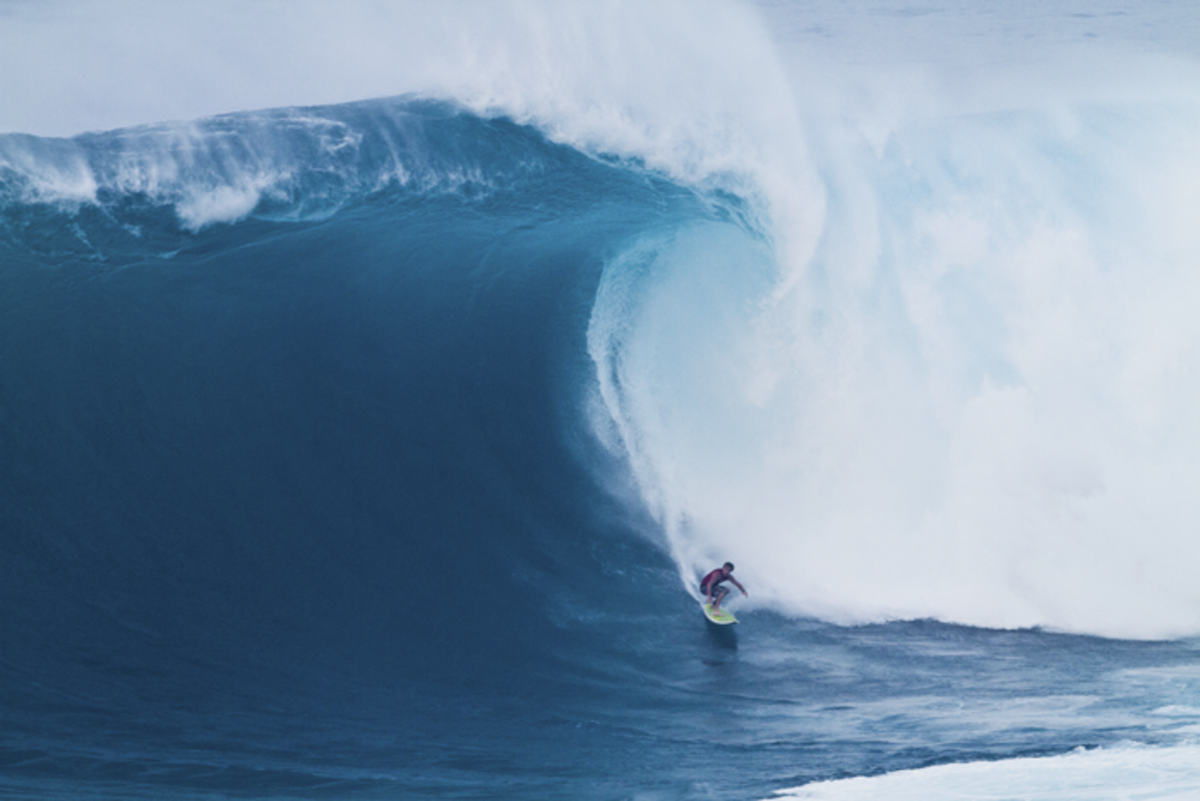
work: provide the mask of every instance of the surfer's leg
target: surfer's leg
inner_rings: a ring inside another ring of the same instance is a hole
[[[719,609],[722,601],[729,591],[726,587],[718,587],[714,595],[713,607],[714,611]]]

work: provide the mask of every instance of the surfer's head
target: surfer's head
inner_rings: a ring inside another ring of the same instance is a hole
[[[733,572],[734,568],[734,564],[731,562],[727,562],[723,564],[723,569],[726,574]]]

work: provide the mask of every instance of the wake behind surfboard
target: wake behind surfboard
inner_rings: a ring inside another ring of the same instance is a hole
[[[722,625],[730,625],[735,624],[739,621],[733,615],[724,609],[714,610],[711,604],[704,604],[702,608],[707,619],[715,624]]]

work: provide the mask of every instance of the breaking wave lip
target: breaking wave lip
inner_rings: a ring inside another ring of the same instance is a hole
[[[47,139],[18,134],[0,136],[0,199],[7,205],[46,205],[74,215],[83,207],[115,208],[134,199],[149,206],[171,206],[182,228],[193,233],[215,224],[236,222],[250,216],[278,220],[321,220],[358,199],[391,188],[415,195],[454,193],[480,198],[500,187],[511,189],[521,176],[542,170],[534,153],[473,152],[456,128],[472,124],[470,112],[452,103],[410,95],[333,106],[279,109],[226,115],[184,123],[159,124],[63,139]]]

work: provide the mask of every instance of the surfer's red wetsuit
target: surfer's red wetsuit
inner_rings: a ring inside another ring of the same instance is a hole
[[[709,573],[701,580],[700,585],[701,591],[708,594],[710,582],[714,588],[730,577],[725,573],[723,568],[717,568]]]
[[[711,601],[713,610],[719,610],[721,602],[731,591],[727,588],[718,585],[729,579],[744,595],[748,594],[745,589],[732,575],[734,565],[730,562],[726,562],[722,567],[712,571],[703,578],[700,585],[700,592],[706,596],[706,600]]]

